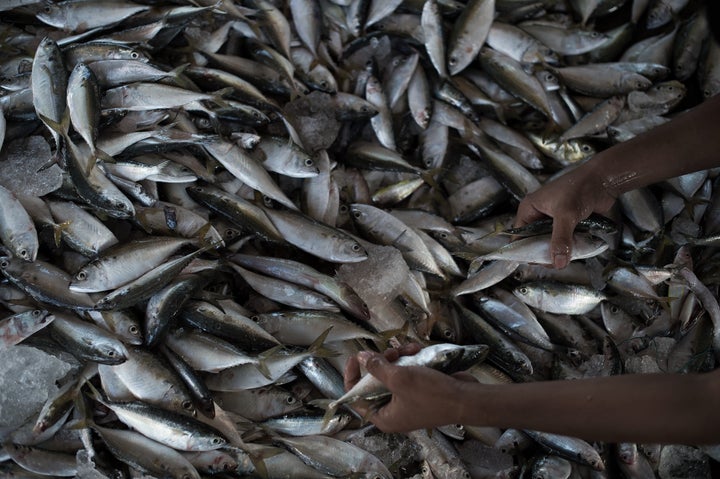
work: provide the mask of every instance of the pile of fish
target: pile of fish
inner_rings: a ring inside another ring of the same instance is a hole
[[[713,369],[720,350],[718,243],[720,208],[716,170],[698,172],[625,194],[610,218],[590,217],[576,231],[572,262],[564,271],[547,268],[550,222],[511,229],[518,201],[550,179],[602,150],[654,127],[720,91],[720,48],[711,38],[702,2],[659,0],[139,0],[4,0],[0,6],[0,256],[1,351],[30,347],[74,357],[77,365],[26,425],[3,435],[0,464],[3,477],[53,476],[195,478],[204,475],[283,478],[498,477],[567,478],[710,477],[710,457],[719,458],[719,449],[645,444],[601,444],[539,432],[452,425],[435,431],[386,436],[366,424],[352,407],[358,397],[380,401],[388,395],[375,385],[346,396],[340,376],[348,356],[414,341],[430,347],[418,361],[449,372],[449,354],[481,382],[502,383],[667,371],[689,373]]]

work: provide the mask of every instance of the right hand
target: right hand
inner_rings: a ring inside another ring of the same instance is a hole
[[[553,218],[553,227],[550,247],[552,263],[556,269],[562,269],[569,263],[573,241],[573,232],[577,224],[594,212],[607,216],[617,197],[603,183],[604,175],[593,167],[597,162],[584,164],[544,185],[539,189],[527,195],[519,204],[514,224],[515,227],[520,227],[541,219],[547,216]]]

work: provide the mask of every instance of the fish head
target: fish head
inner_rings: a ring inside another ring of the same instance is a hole
[[[75,292],[82,292],[86,293],[91,292],[97,292],[97,287],[95,286],[99,283],[102,284],[106,283],[108,279],[105,271],[95,263],[90,262],[78,270],[70,284],[69,289]]]
[[[34,231],[27,231],[11,234],[10,245],[15,256],[25,261],[32,262],[36,260],[38,249],[37,233]]]

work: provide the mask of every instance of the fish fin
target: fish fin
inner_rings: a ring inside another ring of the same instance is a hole
[[[308,348],[308,352],[314,356],[319,357],[333,357],[338,356],[337,351],[327,348],[323,346],[329,334],[333,327],[331,326],[322,333],[318,337]]]
[[[68,134],[70,121],[69,110],[66,109],[66,113],[64,114],[62,119],[59,123],[39,113],[36,113],[43,123],[44,123],[52,130],[59,134],[64,138],[67,138]]]
[[[234,92],[234,87],[227,87],[222,89],[221,89],[212,93],[212,97],[211,101],[219,106],[223,108],[230,108],[231,106],[225,101],[224,96],[228,95]]]
[[[396,336],[407,336],[410,326],[410,321],[406,321],[401,328],[393,329],[386,330],[379,333],[378,332],[379,340],[382,346],[387,347],[391,339]]]
[[[90,390],[90,397],[96,401],[104,405],[108,406],[108,401],[104,394],[97,389],[89,380],[86,384]]]
[[[62,235],[62,233],[68,229],[72,221],[69,220],[62,223],[53,225],[53,237],[56,248],[60,246]]]
[[[431,187],[437,189],[439,186],[435,177],[442,171],[442,167],[438,167],[433,169],[420,172],[420,177]]]
[[[315,407],[319,409],[327,410],[330,406],[330,405],[333,401],[332,399],[324,398],[318,398],[309,401],[308,400],[306,404]]]
[[[323,418],[322,425],[322,429],[325,429],[336,412],[339,405],[342,404],[337,401],[333,401],[328,403]]]
[[[225,246],[225,242],[221,239],[213,241],[208,237],[208,233],[212,227],[212,223],[208,222],[201,227],[195,232],[193,236],[196,237],[203,252],[213,249],[217,249]]]
[[[185,63],[168,72],[168,75],[172,77],[172,78],[176,78],[180,76],[191,64],[192,63]]]
[[[103,161],[105,163],[109,163],[113,164],[117,162],[116,161],[115,158],[110,155],[102,150],[103,149],[95,148],[93,156],[94,156],[98,159]]]

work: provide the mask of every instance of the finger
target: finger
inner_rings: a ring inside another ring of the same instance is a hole
[[[417,354],[421,350],[423,346],[417,343],[409,343],[398,348],[398,351],[401,356],[405,356]]]
[[[572,251],[573,237],[573,232],[577,222],[570,217],[560,216],[556,216],[553,220],[553,227],[550,245],[551,260],[556,269],[564,269],[569,263]]]
[[[368,410],[364,416],[366,420],[374,424],[379,430],[383,432],[388,433],[396,432],[389,425],[392,419],[392,415],[389,411],[388,405],[374,411]]]
[[[384,357],[386,358],[388,362],[393,362],[397,360],[400,356],[400,350],[395,348],[390,348],[383,352]]]
[[[345,365],[343,377],[345,390],[350,390],[355,384],[358,380],[360,376],[360,366],[358,360],[356,356],[351,356],[347,361]]]
[[[389,380],[390,376],[397,366],[393,366],[390,362],[388,362],[384,355],[367,351],[359,352],[357,356],[361,366],[364,366],[367,371],[387,386],[387,381]]]
[[[533,222],[547,217],[547,215],[537,210],[528,198],[526,198],[519,204],[513,226],[516,228],[529,224]]]

